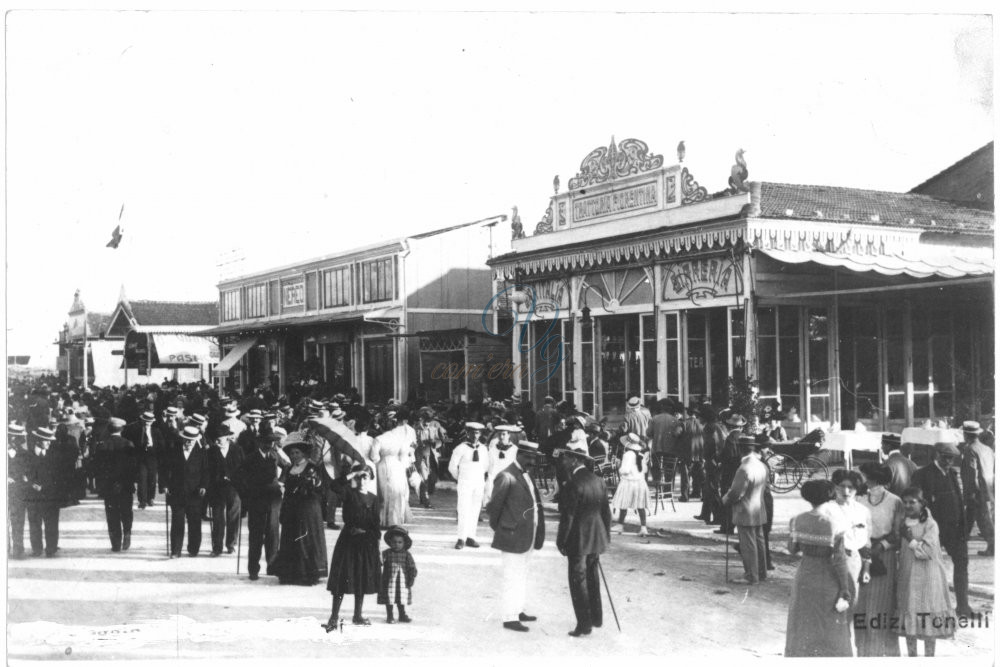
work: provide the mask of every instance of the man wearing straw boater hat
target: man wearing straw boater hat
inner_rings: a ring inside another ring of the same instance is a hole
[[[995,461],[994,452],[979,439],[983,431],[977,421],[965,421],[962,427],[964,443],[961,448],[962,454],[961,470],[966,502],[967,528],[970,532],[974,521],[978,524],[980,532],[987,543],[987,549],[977,553],[981,556],[994,556],[994,536],[995,480],[994,471]]]
[[[278,480],[282,468],[291,466],[289,456],[280,448],[280,442],[288,435],[284,429],[276,426],[270,435],[260,437],[253,451],[244,458],[242,473],[244,493],[242,499],[247,510],[248,534],[248,570],[250,581],[259,579],[261,551],[265,554],[266,573],[271,575],[270,571],[279,549],[281,490]]]
[[[167,485],[167,502],[172,513],[170,531],[170,545],[171,557],[180,557],[186,520],[188,533],[187,548],[190,557],[198,556],[202,535],[202,504],[208,485],[209,473],[206,454],[195,444],[201,437],[200,429],[192,425],[188,425],[181,431],[182,447],[171,452],[166,459]]]
[[[53,430],[45,427],[37,427],[31,433],[33,457],[30,458],[27,474],[28,481],[27,516],[29,524],[29,535],[33,556],[41,556],[43,552],[43,532],[44,534],[44,552],[47,557],[55,557],[58,549],[60,505],[65,498],[66,478],[63,463],[50,447],[55,438]]]
[[[239,493],[244,457],[244,453],[235,443],[235,438],[226,423],[221,423],[215,431],[213,440],[215,445],[208,450],[209,485],[206,496],[211,508],[211,536],[213,557],[221,555],[224,545],[228,554],[234,553],[239,530],[242,507]]]
[[[589,469],[594,461],[589,455],[586,443],[573,440],[563,449],[557,450],[558,464],[564,471],[566,482],[561,488],[559,505],[560,519],[556,543],[560,553],[567,557],[569,586],[577,625],[568,634],[574,638],[589,635],[594,627],[602,627],[603,619],[599,574],[600,562],[599,557],[607,548],[610,542],[611,514],[606,487],[603,480]]]
[[[11,422],[8,426],[8,462],[7,466],[8,494],[8,512],[10,524],[10,554],[12,558],[20,559],[25,557],[24,542],[24,528],[27,511],[27,500],[30,488],[27,477],[31,455],[27,447],[27,435],[25,425]]]
[[[164,447],[162,432],[158,429],[154,428],[155,416],[152,411],[146,411],[140,414],[139,420],[128,425],[121,431],[121,436],[130,441],[134,446],[133,454],[136,460],[137,468],[137,493],[140,510],[153,505],[156,492],[156,482],[158,466],[158,459]]]
[[[245,455],[248,455],[257,449],[257,439],[261,435],[260,428],[263,414],[260,410],[252,409],[245,414],[242,418],[246,425],[246,428],[238,436],[236,444],[242,449]]]
[[[119,552],[130,548],[131,533],[133,522],[133,495],[138,463],[134,443],[122,435],[125,424],[124,419],[112,418],[109,424],[109,435],[107,439],[97,443],[94,458],[95,475],[97,479],[98,492],[104,500],[105,514],[112,551]]]
[[[490,526],[494,531],[492,547],[502,552],[502,573],[501,609],[503,628],[526,633],[530,629],[523,624],[537,619],[525,613],[530,555],[533,550],[542,549],[545,533],[543,510],[538,490],[528,471],[540,449],[536,443],[523,441],[518,444],[514,460],[496,476],[487,508]]]

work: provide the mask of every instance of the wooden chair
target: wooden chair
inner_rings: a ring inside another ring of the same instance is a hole
[[[674,500],[674,487],[678,461],[677,457],[661,454],[654,455],[659,468],[653,478],[653,489],[652,493],[653,507],[653,513],[656,514],[661,504],[665,507],[665,501],[669,499],[673,511],[677,512]],[[649,471],[653,472],[652,466]]]

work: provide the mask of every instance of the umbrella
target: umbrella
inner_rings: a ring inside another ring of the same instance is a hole
[[[355,446],[356,442],[356,436],[349,428],[340,421],[330,418],[314,418],[306,420],[306,426],[324,438],[330,444],[331,450],[348,457],[359,463],[367,464],[368,463]]]

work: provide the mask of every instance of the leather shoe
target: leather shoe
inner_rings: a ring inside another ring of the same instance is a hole
[[[471,538],[467,538],[465,542],[465,545],[472,548],[478,548],[480,547],[479,543],[475,540]]]
[[[462,540],[458,540],[455,545],[455,549],[459,550],[464,548],[465,544]]]
[[[568,633],[569,636],[576,637],[586,636],[591,634],[591,630],[586,630],[579,628],[576,628]]]
[[[979,551],[976,553],[980,556],[988,557],[992,557],[996,554],[994,554],[994,549],[990,548],[987,548],[989,549]]]
[[[122,551],[126,551],[130,548],[131,540],[131,536],[129,532],[125,532],[123,536],[122,547]]]
[[[259,579],[259,574],[257,573],[250,573],[248,578],[252,581],[255,581]]]
[[[520,621],[509,621],[503,623],[503,628],[511,630],[521,632],[528,632],[529,628],[521,623]]]
[[[537,617],[522,612],[519,615],[519,622],[530,622],[537,621]]]
[[[232,547],[227,547],[226,551],[228,555],[229,554],[233,554],[235,551],[236,550]]]

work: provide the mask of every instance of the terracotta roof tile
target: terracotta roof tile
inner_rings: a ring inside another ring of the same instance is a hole
[[[761,186],[761,217],[806,220],[820,220],[914,228],[939,231],[953,231],[974,234],[994,234],[994,213],[962,204],[913,193],[898,193],[831,186],[803,185],[763,182]]]
[[[173,326],[215,325],[219,324],[218,307],[218,302],[183,302],[140,300],[131,300],[128,305],[132,315],[138,325],[152,326],[175,325]]]

